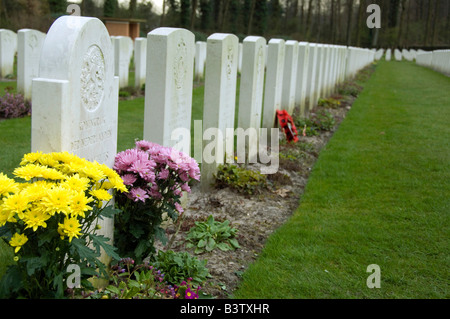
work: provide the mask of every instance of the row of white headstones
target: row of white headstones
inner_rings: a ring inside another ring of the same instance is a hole
[[[422,52],[417,55],[416,60],[416,64],[423,66],[428,67],[436,71],[444,74],[450,77],[450,50],[435,50],[431,52]]]
[[[96,18],[64,16],[55,21],[48,32],[41,48],[37,76],[32,79],[32,125],[31,150],[44,152],[65,151],[112,167],[117,149],[118,105],[119,76],[115,75],[114,48],[110,37],[103,23]],[[295,106],[299,106],[303,115],[307,114],[320,98],[333,93],[338,85],[374,60],[375,51],[359,48],[272,39],[267,43],[263,37],[249,36],[242,43],[242,66],[240,83],[238,128],[270,129],[276,126],[276,109],[286,109],[291,115]],[[181,142],[174,137],[174,132],[191,132],[191,117],[194,71],[195,39],[194,34],[188,30],[176,28],[158,28],[149,33],[135,52],[135,63],[144,57],[146,61],[144,132],[144,139],[169,147],[173,147],[190,154],[190,137]],[[200,124],[200,139],[205,140],[204,132],[209,129],[224,133],[229,129],[234,130],[238,60],[238,38],[232,34],[215,33],[207,39],[205,58],[205,87],[203,120]],[[211,163],[202,162],[202,184],[209,185],[217,165],[225,160],[216,154],[232,155],[234,139],[232,134],[216,134],[213,142],[217,159]],[[102,233],[112,239],[113,225],[111,220],[103,220]]]

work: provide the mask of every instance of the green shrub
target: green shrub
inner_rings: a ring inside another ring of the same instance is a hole
[[[166,252],[160,250],[156,256],[154,256],[153,266],[159,270],[165,275],[164,279],[171,284],[176,285],[180,284],[181,282],[192,278],[192,284],[196,286],[202,285],[210,275],[206,266],[207,260],[200,260],[186,252],[176,252],[169,250]]]
[[[237,192],[249,195],[259,193],[268,187],[266,176],[258,172],[242,168],[235,165],[220,165],[217,170],[217,173],[214,175],[215,179],[215,186],[218,188],[222,188],[229,187],[237,191]]]
[[[228,219],[223,222],[215,221],[213,216],[211,214],[205,222],[195,222],[195,226],[190,229],[187,235],[186,239],[188,243],[185,247],[190,248],[195,247],[195,252],[196,254],[208,251],[209,252],[217,248],[221,249],[223,251],[233,250],[240,247],[238,242],[235,238],[238,229],[230,227]]]

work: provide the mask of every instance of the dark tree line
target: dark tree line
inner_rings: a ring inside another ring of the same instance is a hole
[[[267,38],[280,37],[305,41],[329,43],[369,47],[450,47],[450,1],[446,0],[165,0],[166,6],[161,21],[162,25],[188,28],[194,31],[201,32],[207,35],[216,32],[229,32],[237,34],[242,38],[246,35],[261,35]],[[378,4],[381,9],[381,29],[369,29],[365,23],[370,13],[366,12],[369,4]]]
[[[227,32],[236,34],[242,39],[248,35],[260,35],[269,38],[278,37],[295,40],[367,47],[420,47],[425,48],[450,47],[450,0],[444,0],[164,0],[164,11],[158,16],[155,12],[150,0],[84,0],[80,3],[82,16],[137,18],[146,20],[141,26],[142,36],[158,26],[166,26],[187,28],[194,32],[198,40],[205,40],[207,36],[215,32]],[[15,30],[25,27],[39,29],[45,32],[58,15],[66,14],[65,9],[70,1],[62,0],[0,0],[0,27]],[[369,15],[366,11],[369,4],[378,4],[381,9],[381,29],[369,29],[365,23]]]

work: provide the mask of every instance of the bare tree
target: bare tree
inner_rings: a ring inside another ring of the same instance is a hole
[[[197,7],[197,0],[191,0],[192,4],[191,13],[190,30],[194,30],[195,22]]]
[[[351,45],[351,28],[352,22],[353,8],[353,4],[354,0],[347,0],[347,1],[348,21],[347,26],[346,45],[349,46]]]
[[[309,40],[310,36],[311,24],[311,19],[313,4],[313,0],[309,0],[307,16],[306,21],[306,27],[305,34],[307,39]]]

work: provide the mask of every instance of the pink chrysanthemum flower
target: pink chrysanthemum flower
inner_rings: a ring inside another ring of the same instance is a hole
[[[121,176],[125,185],[131,186],[132,185],[136,182],[137,178],[134,174],[125,174]]]
[[[130,198],[136,202],[140,200],[140,201],[145,202],[145,199],[149,198],[149,197],[146,191],[141,188],[137,187],[139,188],[133,188],[130,190],[129,197]]]

